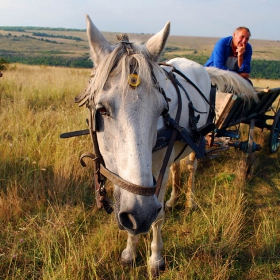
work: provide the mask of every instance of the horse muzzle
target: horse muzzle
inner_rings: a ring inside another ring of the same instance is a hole
[[[156,195],[147,197],[146,195],[141,197],[137,195],[137,199],[135,199],[133,203],[129,203],[127,199],[120,200],[119,208],[115,213],[119,224],[119,228],[127,230],[130,234],[135,235],[143,233],[147,233],[149,231],[152,224],[156,219],[158,215],[162,208],[162,206],[157,199]]]

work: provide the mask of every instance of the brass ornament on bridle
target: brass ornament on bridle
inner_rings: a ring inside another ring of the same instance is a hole
[[[136,73],[132,73],[134,74],[130,74],[128,78],[128,83],[130,86],[130,87],[134,89],[140,85],[141,81],[139,77]]]

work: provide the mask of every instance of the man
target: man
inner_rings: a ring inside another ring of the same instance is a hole
[[[209,59],[204,66],[220,68],[221,69],[233,71],[237,73],[244,78],[251,82],[249,79],[250,75],[250,65],[252,54],[252,47],[248,42],[251,35],[250,30],[246,27],[237,27],[232,36],[226,37],[219,40],[214,47],[213,51]]]

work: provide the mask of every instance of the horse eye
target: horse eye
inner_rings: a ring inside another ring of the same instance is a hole
[[[98,112],[102,115],[109,115],[109,114],[106,109],[105,107],[99,107],[101,108],[97,108]]]

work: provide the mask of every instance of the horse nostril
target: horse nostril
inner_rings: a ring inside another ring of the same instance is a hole
[[[123,227],[128,228],[126,229],[137,230],[138,226],[136,218],[130,213],[121,213],[120,216],[120,221]]]
[[[137,224],[136,220],[133,215],[129,213],[127,216],[132,225],[132,229],[135,230],[137,229]]]

